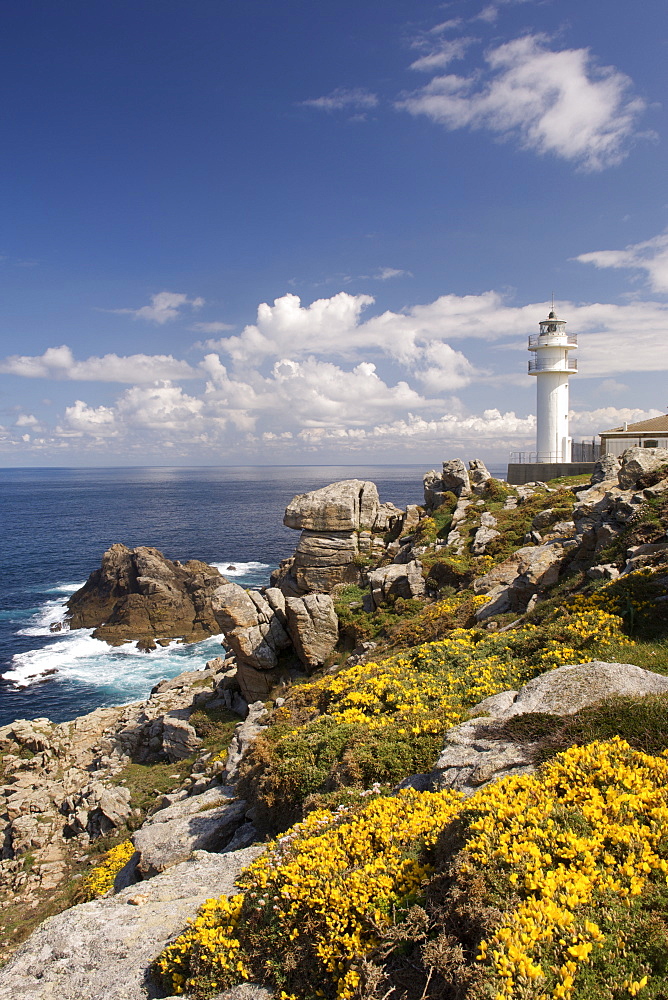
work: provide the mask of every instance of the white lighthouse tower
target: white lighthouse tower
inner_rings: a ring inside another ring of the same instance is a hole
[[[533,353],[528,365],[528,374],[537,376],[537,462],[542,463],[569,463],[571,459],[571,442],[568,425],[569,399],[569,375],[577,372],[577,359],[568,357],[568,352],[577,347],[577,338],[565,332],[565,321],[557,318],[554,305],[547,318],[539,323],[539,334],[529,336],[528,350]]]

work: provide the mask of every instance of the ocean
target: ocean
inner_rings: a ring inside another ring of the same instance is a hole
[[[133,643],[114,648],[92,637],[92,630],[52,633],[48,626],[63,619],[66,600],[99,565],[102,554],[112,543],[155,546],[171,559],[199,558],[218,567],[227,578],[248,587],[267,585],[271,570],[295,549],[299,534],[282,525],[283,509],[295,494],[313,490],[338,480],[351,478],[370,479],[378,485],[381,500],[401,506],[423,502],[422,479],[426,465],[210,468],[6,469],[0,469],[0,726],[19,718],[47,717],[58,723],[103,706],[143,699],[160,679],[203,667],[207,660],[221,653],[221,636],[191,645],[175,643],[147,654],[138,651]]]

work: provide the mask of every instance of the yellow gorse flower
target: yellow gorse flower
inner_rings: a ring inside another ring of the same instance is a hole
[[[598,902],[610,895],[629,900],[642,891],[648,879],[667,876],[665,831],[668,820],[668,755],[654,757],[635,751],[620,739],[569,749],[535,774],[508,778],[479,791],[467,801],[454,792],[420,793],[408,789],[393,797],[377,797],[362,809],[314,812],[276,841],[247,869],[240,881],[242,894],[208,901],[194,922],[159,958],[156,967],[171,990],[179,995],[204,977],[224,986],[249,975],[242,940],[262,944],[257,927],[270,926],[271,955],[304,941],[320,966],[321,981],[330,980],[341,1000],[353,997],[360,983],[359,961],[373,952],[383,932],[423,890],[432,869],[409,848],[434,844],[441,830],[458,815],[469,822],[462,871],[504,873],[514,902],[491,937],[481,943],[477,960],[494,987],[497,1000],[531,995],[568,1000],[576,990],[579,974],[606,940],[596,920]],[[616,986],[634,996],[648,984],[648,975],[628,978]],[[583,832],[576,832],[558,819],[561,814],[579,815]],[[290,1000],[312,1000],[309,988],[279,995]]]
[[[93,869],[84,879],[82,883],[82,893],[88,901],[105,894],[112,889],[116,876],[135,853],[135,848],[132,842],[128,840],[117,845],[105,854],[101,864]]]

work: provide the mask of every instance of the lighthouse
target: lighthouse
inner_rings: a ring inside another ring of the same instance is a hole
[[[528,350],[533,353],[528,364],[528,373],[537,377],[537,463],[571,463],[571,441],[568,424],[569,398],[569,375],[577,372],[577,359],[568,357],[569,351],[577,348],[577,337],[566,333],[564,320],[558,319],[553,307],[547,318],[539,323],[539,334],[529,336]]]

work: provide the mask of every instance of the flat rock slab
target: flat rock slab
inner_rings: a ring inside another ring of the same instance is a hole
[[[209,851],[221,851],[231,839],[237,828],[243,823],[248,806],[245,801],[218,796],[211,798],[210,792],[175,804],[163,811],[173,813],[172,818],[160,822],[160,812],[153,815],[152,821],[143,825],[133,836],[133,842],[140,856],[138,868],[144,878],[153,876],[188,859],[196,850]],[[185,811],[189,805],[192,811]],[[201,804],[198,799],[205,799]]]
[[[143,1000],[165,995],[152,982],[149,976],[150,965],[167,943],[180,933],[206,899],[233,892],[236,878],[265,848],[254,846],[237,852],[221,855],[198,852],[195,857],[146,882],[127,888],[115,896],[78,905],[45,921],[28,939],[0,973],[0,1000],[128,1000]]]
[[[612,696],[641,696],[651,694],[668,693],[668,677],[630,664],[591,661],[583,664],[564,666],[536,677],[521,688],[512,704],[496,717],[503,718],[533,712],[557,714],[573,714],[582,708]]]
[[[499,740],[493,721],[528,713],[569,715],[612,696],[638,696],[668,693],[668,677],[628,664],[591,661],[584,664],[566,665],[538,676],[522,687],[519,692],[506,691],[487,698],[470,710],[474,718],[448,730],[443,748],[435,767],[427,779],[429,787],[436,789],[452,788],[469,795],[490,781],[513,775],[529,773],[535,769],[531,759],[535,744]]]

